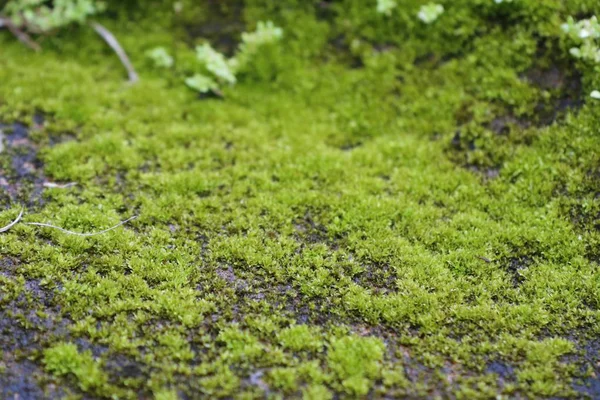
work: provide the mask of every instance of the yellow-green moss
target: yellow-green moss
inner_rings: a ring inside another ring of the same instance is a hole
[[[101,230],[135,214],[140,218],[105,235],[83,238],[21,224],[0,236],[0,317],[17,319],[19,332],[40,331],[32,347],[19,349],[47,373],[39,385],[52,382],[86,396],[130,398],[263,397],[303,397],[307,399],[366,396],[467,398],[581,396],[581,378],[595,370],[583,353],[599,332],[600,276],[599,272],[600,104],[585,98],[600,82],[597,73],[570,60],[558,27],[570,15],[600,13],[597,1],[524,0],[498,5],[491,1],[442,1],[447,11],[433,25],[424,25],[414,16],[423,1],[405,1],[388,17],[378,14],[370,1],[323,2],[246,0],[241,10],[234,2],[182,2],[187,12],[176,16],[169,1],[142,9],[116,4],[102,22],[116,33],[143,77],[135,87],[125,83],[119,62],[96,36],[82,26],[43,40],[44,51],[34,55],[3,31],[0,36],[0,122],[33,124],[34,115],[44,115],[44,125],[30,137],[38,146],[45,176],[54,182],[78,182],[69,189],[45,189],[43,206],[26,210],[25,221],[47,222],[80,232]],[[181,81],[193,66],[191,45],[205,39],[187,34],[209,22],[212,15],[219,16],[218,33],[204,35],[224,45],[262,20],[272,20],[286,32],[281,44],[260,55],[235,87],[224,89],[224,99],[200,98]],[[174,54],[177,68],[171,72],[153,70],[144,53],[160,44]],[[13,220],[24,198],[11,202],[4,195],[0,226]],[[29,310],[63,320],[64,329],[32,319]],[[1,154],[2,165],[10,166],[9,154]],[[17,267],[3,264],[9,257]]]

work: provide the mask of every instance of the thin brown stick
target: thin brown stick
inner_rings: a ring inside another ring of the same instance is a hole
[[[129,59],[126,53],[121,46],[113,34],[100,24],[96,22],[91,22],[90,24],[92,27],[104,40],[113,50],[117,55],[128,73],[129,80],[132,84],[136,82],[140,79]]]
[[[20,29],[8,18],[4,17],[0,17],[0,28],[5,27],[20,41],[24,44],[30,48],[35,51],[40,51],[41,49],[40,45],[31,39],[29,35]]]

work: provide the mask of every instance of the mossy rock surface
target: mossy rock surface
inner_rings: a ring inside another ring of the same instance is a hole
[[[598,70],[572,59],[559,25],[570,16],[588,16],[600,12],[598,1],[520,0],[498,4],[491,0],[443,1],[445,14],[428,26],[415,17],[423,1],[406,0],[388,16],[377,14],[375,2],[352,0],[328,1],[181,1],[182,12],[176,13],[171,2],[150,2],[144,7],[113,1],[102,21],[119,39],[143,77],[137,85],[127,85],[119,62],[92,30],[81,25],[39,40],[45,50],[34,54],[5,32],[0,32],[0,127],[4,150],[0,154],[0,227],[10,223],[24,206],[24,222],[45,222],[78,232],[99,231],[137,214],[138,219],[105,234],[86,238],[21,222],[0,236],[0,397],[5,398],[305,398],[599,398],[600,329],[600,103],[588,95],[600,86]],[[284,40],[258,54],[236,86],[223,88],[223,99],[196,95],[182,81],[193,70],[193,45],[209,39],[222,51],[231,53],[241,34],[270,19],[285,30]],[[144,54],[155,46],[165,46],[176,60],[175,70],[156,70]]]

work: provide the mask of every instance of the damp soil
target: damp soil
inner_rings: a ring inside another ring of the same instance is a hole
[[[44,184],[48,181],[44,173],[42,161],[38,157],[39,146],[33,141],[30,134],[31,129],[21,123],[5,124],[0,123],[0,137],[3,149],[0,153],[0,186],[2,190],[0,200],[3,204],[20,203],[28,207],[38,207],[43,205],[42,195],[44,188]],[[40,124],[32,129],[41,129]]]

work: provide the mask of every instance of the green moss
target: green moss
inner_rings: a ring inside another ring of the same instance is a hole
[[[309,350],[314,350],[318,351],[322,346],[322,344],[317,333],[316,335],[309,326],[305,325],[296,325],[283,330],[279,334],[279,339],[282,345],[287,348],[294,351]]]
[[[157,400],[178,400],[179,396],[177,395],[176,391],[164,389],[162,390],[161,390],[156,393],[154,398]]]
[[[586,95],[600,83],[590,67],[572,62],[559,26],[568,16],[600,13],[597,1],[524,0],[500,4],[489,1],[440,1],[446,12],[429,26],[415,18],[422,1],[400,1],[389,16],[378,14],[374,3],[354,0],[325,2],[247,0],[240,2],[181,2],[185,11],[177,15],[169,1],[145,9],[109,2],[112,11],[103,21],[126,47],[143,80],[135,86],[126,85],[118,60],[93,33],[81,27],[43,39],[44,52],[32,54],[4,31],[0,36],[0,122],[33,125],[41,114],[45,122],[29,133],[48,181],[78,183],[73,188],[45,188],[41,204],[19,195],[2,197],[0,226],[7,225],[26,204],[25,222],[46,222],[79,232],[103,230],[135,214],[139,218],[105,235],[83,238],[20,223],[0,237],[0,327],[15,339],[1,340],[3,354],[19,353],[46,371],[40,384],[54,382],[81,396],[132,398],[223,397],[431,397],[581,397],[575,384],[585,371],[599,372],[583,353],[597,335],[600,297],[599,247],[599,109]],[[194,71],[193,46],[209,39],[220,51],[236,48],[241,33],[268,19],[285,30],[281,45],[260,52],[234,88],[224,88],[224,99],[198,98],[181,80]],[[146,59],[147,50],[163,45],[176,58],[172,71],[156,70]],[[0,154],[0,185],[17,185],[12,165],[19,148]],[[21,338],[36,332],[30,348],[23,348]]]
[[[332,398],[331,392],[324,386],[320,385],[314,385],[308,387],[303,391],[302,398],[308,400],[314,400],[323,399],[328,400]]]
[[[75,345],[71,343],[61,343],[49,348],[44,351],[43,362],[46,370],[57,376],[66,376],[73,375],[77,380],[78,385],[81,390],[95,392],[107,389],[108,383],[108,378],[101,368],[89,352],[80,353]]]
[[[378,378],[380,374],[380,363],[383,358],[384,344],[379,340],[375,338],[363,338],[348,336],[337,340],[333,341],[331,345],[331,349],[328,354],[328,363],[329,367],[341,382],[343,389],[352,395],[361,396],[367,395],[372,385],[372,380]]]
[[[240,380],[233,372],[232,373],[226,365],[218,369],[214,375],[203,378],[200,381],[202,392],[207,395],[219,397],[227,397],[239,392]]]

